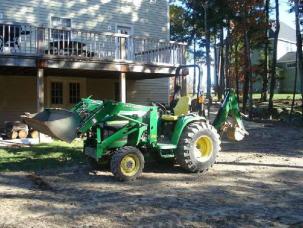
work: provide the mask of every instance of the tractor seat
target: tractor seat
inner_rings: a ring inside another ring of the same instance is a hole
[[[179,117],[183,115],[187,115],[189,113],[190,97],[188,96],[182,96],[178,101],[174,109],[174,115],[170,115],[164,114],[161,118],[166,121],[177,121]]]

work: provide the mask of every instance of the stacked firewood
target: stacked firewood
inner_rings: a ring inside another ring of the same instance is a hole
[[[38,132],[32,129],[29,129],[28,125],[19,121],[11,121],[5,123],[5,129],[6,137],[9,139],[15,139],[19,138],[20,139],[24,139],[28,137],[29,136],[32,138],[38,138]]]

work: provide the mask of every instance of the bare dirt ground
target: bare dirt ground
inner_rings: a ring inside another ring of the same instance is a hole
[[[205,174],[191,174],[185,173],[177,167],[170,168],[159,166],[147,167],[143,176],[137,181],[130,183],[123,183],[115,181],[109,172],[90,173],[86,166],[57,170],[48,170],[37,173],[38,177],[21,172],[0,174],[0,227],[166,227],[266,227],[270,226],[279,227],[303,227],[303,129],[289,127],[278,124],[246,123],[250,135],[245,141],[238,143],[223,142],[223,150],[219,155],[217,164]]]

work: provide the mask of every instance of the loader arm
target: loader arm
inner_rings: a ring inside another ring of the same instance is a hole
[[[226,94],[225,98],[221,106],[213,123],[213,126],[220,132],[228,130],[229,132],[234,131],[233,134],[238,134],[238,137],[232,137],[237,141],[239,141],[243,139],[245,135],[248,135],[248,133],[245,129],[241,116],[238,102],[237,97],[234,90],[229,90]],[[232,123],[227,124],[228,118],[229,117],[233,118],[232,119]]]

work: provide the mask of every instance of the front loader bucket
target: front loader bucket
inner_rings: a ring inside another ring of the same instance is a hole
[[[80,124],[81,119],[77,114],[67,110],[61,109],[46,109],[45,111],[38,113],[34,114],[30,114],[23,117],[24,122],[34,129],[44,134],[48,135],[52,137],[69,143],[73,141],[77,136],[77,131]]]

